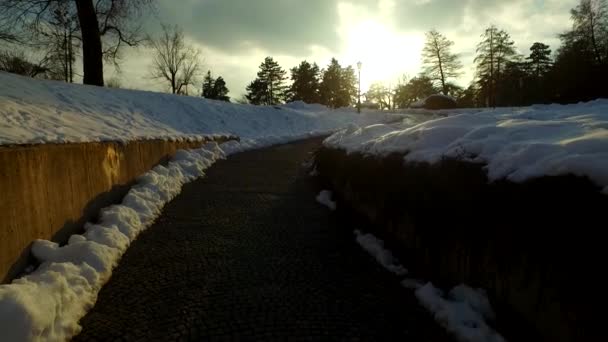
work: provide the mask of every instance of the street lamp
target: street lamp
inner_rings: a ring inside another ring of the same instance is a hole
[[[358,72],[358,84],[359,82],[358,89],[358,107],[357,105],[358,113],[362,112],[361,111],[361,74],[362,62],[359,61],[357,64]]]

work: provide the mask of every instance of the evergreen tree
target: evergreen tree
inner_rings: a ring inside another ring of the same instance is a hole
[[[230,97],[228,96],[229,90],[226,85],[226,83],[222,77],[220,76],[215,80],[213,90],[214,95],[216,100],[224,101],[226,102],[230,102]]]
[[[268,105],[270,102],[269,94],[268,90],[268,86],[265,81],[257,78],[249,84],[246,89],[247,93],[245,96],[247,100],[250,104],[257,105]]]
[[[266,57],[263,63],[260,65],[256,80],[250,83],[247,89],[248,93],[246,96],[250,103],[258,105],[274,105],[282,103],[285,100],[287,87],[283,84],[286,79],[286,73],[272,57]]]
[[[343,69],[335,58],[333,58],[327,68],[323,73],[320,87],[321,103],[333,108],[337,108],[349,106],[356,101],[357,95],[357,78],[354,69],[350,66]]]
[[[215,79],[212,77],[210,69],[207,74],[205,76],[203,81],[202,90],[202,97],[210,99],[214,99],[214,89]]]
[[[358,97],[358,79],[355,70],[351,65],[347,67],[342,69],[341,78],[340,98],[343,99],[340,107],[345,107],[357,103]]]
[[[202,96],[206,98],[211,99],[229,102],[231,100],[227,95],[229,91],[224,80],[221,76],[216,79],[213,78],[209,70],[204,79],[202,89]]]
[[[320,100],[319,92],[320,82],[319,78],[320,70],[316,63],[311,64],[304,60],[300,65],[291,69],[291,79],[293,82],[289,91],[290,95],[288,100],[293,101],[302,101],[306,103],[318,103]]]
[[[448,95],[449,91],[447,78],[459,77],[462,65],[458,59],[458,55],[452,53],[451,48],[455,42],[449,40],[444,36],[435,30],[431,30],[426,35],[426,43],[423,49],[422,56],[423,63],[425,66],[424,74],[434,81],[439,82],[444,95]]]
[[[511,40],[510,35],[503,30],[499,30],[494,26],[487,28],[482,36],[482,40],[477,47],[477,55],[475,59],[477,66],[477,74],[478,82],[483,92],[487,99],[487,105],[496,107],[498,94],[497,85],[499,83],[501,74],[507,63],[515,54],[514,42]]]
[[[536,42],[530,47],[531,53],[526,59],[529,61],[530,67],[536,78],[540,78],[546,74],[550,69],[552,62],[550,57],[551,53],[549,46],[539,42]]]

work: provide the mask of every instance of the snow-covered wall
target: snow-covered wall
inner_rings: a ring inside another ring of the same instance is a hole
[[[403,154],[371,155],[325,147],[317,153],[315,166],[325,187],[332,190],[337,200],[337,208],[353,208],[372,222],[377,234],[389,244],[414,277],[433,280],[442,285],[451,286],[463,283],[486,289],[497,308],[500,327],[508,341],[530,340],[567,342],[606,339],[606,334],[598,320],[606,310],[597,297],[604,289],[603,271],[605,262],[604,224],[608,198],[595,183],[584,177],[570,175],[538,177],[519,183],[508,180],[488,181],[488,176],[482,165],[454,159],[445,159],[436,163],[404,162]],[[536,330],[543,338],[530,338],[528,327]]]
[[[101,206],[89,204],[96,198],[115,198],[104,193],[119,185],[124,186],[135,177],[147,171],[167,154],[172,154],[178,148],[200,146],[200,142],[208,137],[225,135],[238,136],[245,145],[259,146],[330,133],[349,124],[365,125],[400,120],[403,115],[379,112],[358,114],[352,109],[331,110],[321,105],[310,105],[301,102],[278,106],[261,106],[241,105],[186,96],[122,89],[113,89],[41,80],[0,72],[0,184],[0,268],[0,281],[17,257],[35,238],[50,238],[64,227],[70,229],[83,223]]]
[[[116,143],[49,144],[43,145],[0,147],[0,222],[0,279],[8,280],[22,269],[29,253],[28,247],[34,239],[50,239],[63,242],[86,222],[96,217],[100,209],[121,200],[128,190],[133,180],[159,163],[165,161],[179,149],[201,147],[205,142],[176,142],[157,140],[130,142],[126,144]]]

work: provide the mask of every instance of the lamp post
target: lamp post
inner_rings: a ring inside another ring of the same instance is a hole
[[[360,113],[361,111],[361,74],[362,62],[359,61],[357,64],[358,72],[358,99],[357,112]]]

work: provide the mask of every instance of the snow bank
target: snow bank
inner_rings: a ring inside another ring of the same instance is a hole
[[[415,295],[422,306],[431,312],[437,321],[460,341],[465,342],[505,342],[503,337],[486,324],[486,320],[495,320],[495,314],[483,289],[474,289],[463,284],[455,287],[449,292],[447,298],[444,298],[443,292],[435,287],[429,282],[425,284],[422,280],[406,278],[401,281],[401,285],[405,288],[415,290]],[[356,241],[384,268],[398,276],[406,276],[408,272],[393,255],[390,251],[384,247],[384,242],[371,234],[364,234],[358,230],[354,230]]]
[[[104,88],[33,79],[0,71],[0,144],[17,144],[144,140],[142,139],[190,140],[200,141],[202,137],[217,134],[229,134],[248,139],[270,138],[330,133],[351,123],[363,125],[395,119],[395,114],[385,113],[366,113],[360,116],[352,109],[331,110],[321,105],[310,105],[300,102],[279,106],[256,106],[235,104],[194,97],[142,91]]]
[[[364,234],[358,230],[355,231],[356,240],[362,248],[375,258],[377,262],[389,271],[399,276],[405,276],[408,272],[393,255],[390,251],[384,248],[384,242],[371,234]]]
[[[231,154],[254,148],[264,147],[280,141],[274,138],[263,141],[228,142],[221,145],[210,143],[199,149],[190,151],[180,150],[167,166],[160,165],[138,178],[136,185],[132,187],[120,205],[114,205],[101,210],[99,223],[86,223],[84,235],[72,235],[65,247],[46,240],[35,240],[31,253],[42,263],[34,272],[6,285],[0,285],[0,332],[7,341],[65,341],[80,331],[79,320],[95,303],[98,292],[111,276],[112,271],[132,241],[158,217],[165,204],[179,194],[184,184],[204,175],[204,171],[217,160]]]
[[[608,194],[608,100],[597,100],[592,102],[573,105],[541,105],[529,107],[500,109],[466,113],[423,122],[408,122],[359,128],[353,126],[335,134],[324,142],[327,147],[343,149],[349,153],[358,152],[365,154],[384,156],[394,152],[405,153],[405,161],[436,163],[447,157],[486,165],[489,180],[507,179],[514,182],[522,182],[531,178],[571,174],[588,177]]]
[[[416,297],[423,306],[432,313],[437,321],[460,341],[467,342],[505,342],[504,338],[490,327],[486,324],[486,319],[493,319],[494,315],[486,295],[483,290],[471,288],[465,285],[460,285],[452,289],[448,294],[447,298],[444,298],[442,291],[436,288],[430,282],[415,291]]]
[[[323,190],[317,195],[316,199],[319,203],[329,208],[330,210],[335,211],[336,209],[336,202],[335,202],[331,199],[332,195],[332,192],[327,190]]]

